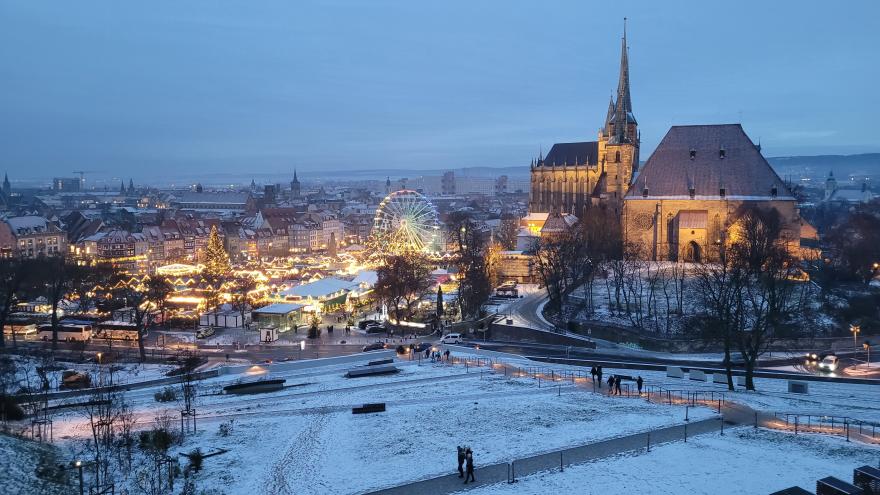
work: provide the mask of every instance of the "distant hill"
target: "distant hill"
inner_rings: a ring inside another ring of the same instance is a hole
[[[880,180],[880,153],[864,153],[866,154],[842,155],[789,156],[767,157],[770,163],[781,176],[789,175],[799,177],[817,178],[827,176],[829,171],[833,171],[835,176],[841,178],[852,176],[863,177],[873,177]]]

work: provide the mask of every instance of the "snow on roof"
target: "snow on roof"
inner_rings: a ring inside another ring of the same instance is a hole
[[[378,280],[378,276],[376,271],[372,270],[361,270],[355,276],[351,283],[360,286],[361,284],[365,284],[371,287],[375,285]]]
[[[357,284],[353,282],[333,277],[329,277],[292,287],[281,292],[283,296],[292,296],[296,297],[317,299],[335,294],[341,291],[349,291],[357,288]]]
[[[265,307],[253,310],[252,313],[263,314],[287,314],[299,310],[305,306],[301,304],[291,303],[275,303]]]
[[[18,217],[13,217],[6,219],[11,229],[21,234],[30,231],[46,231],[48,221],[46,218],[39,216],[22,216]]]
[[[522,219],[528,221],[546,221],[549,215],[549,212],[539,213],[541,212],[532,212]]]

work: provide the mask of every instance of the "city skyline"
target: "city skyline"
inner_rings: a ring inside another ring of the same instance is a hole
[[[0,145],[5,150],[0,166],[16,179],[72,175],[71,170],[91,170],[93,174],[147,179],[155,176],[233,174],[245,169],[260,174],[284,174],[296,168],[307,177],[326,169],[365,171],[375,169],[424,170],[523,166],[554,142],[592,140],[615,85],[623,16],[629,17],[629,40],[633,87],[646,159],[671,125],[741,122],[750,135],[761,140],[766,155],[848,154],[880,150],[868,121],[880,105],[869,85],[879,75],[870,53],[875,37],[868,24],[878,7],[865,1],[844,12],[826,9],[819,3],[728,6],[723,16],[707,6],[678,3],[659,7],[634,1],[611,11],[571,2],[554,9],[496,3],[412,7],[395,1],[364,6],[349,2],[289,6],[281,3],[255,13],[231,4],[211,4],[211,13],[161,2],[146,8],[96,2],[70,12],[14,1],[3,7],[5,18],[13,20],[0,36],[0,55],[9,62],[0,69],[0,108],[7,117],[0,125]]]

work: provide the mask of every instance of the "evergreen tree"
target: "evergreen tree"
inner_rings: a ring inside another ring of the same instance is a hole
[[[205,253],[205,274],[210,277],[215,278],[221,278],[228,274],[231,268],[229,258],[218,232],[216,226],[212,226]]]

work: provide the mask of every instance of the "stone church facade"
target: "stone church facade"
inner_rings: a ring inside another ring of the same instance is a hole
[[[715,259],[730,229],[743,209],[752,207],[777,209],[783,222],[782,237],[795,253],[800,243],[802,223],[795,198],[739,124],[672,126],[644,166],[625,196],[622,218],[623,232],[626,240],[640,247],[642,257],[648,259],[698,262]]]
[[[625,30],[622,42],[618,87],[616,95],[609,104],[604,124],[598,132],[598,141],[554,144],[546,156],[540,156],[531,162],[531,181],[529,211],[533,213],[566,213],[582,216],[586,209],[599,204],[607,204],[619,212],[622,202],[639,162],[639,140],[638,125],[632,110],[629,79],[628,50]]]

